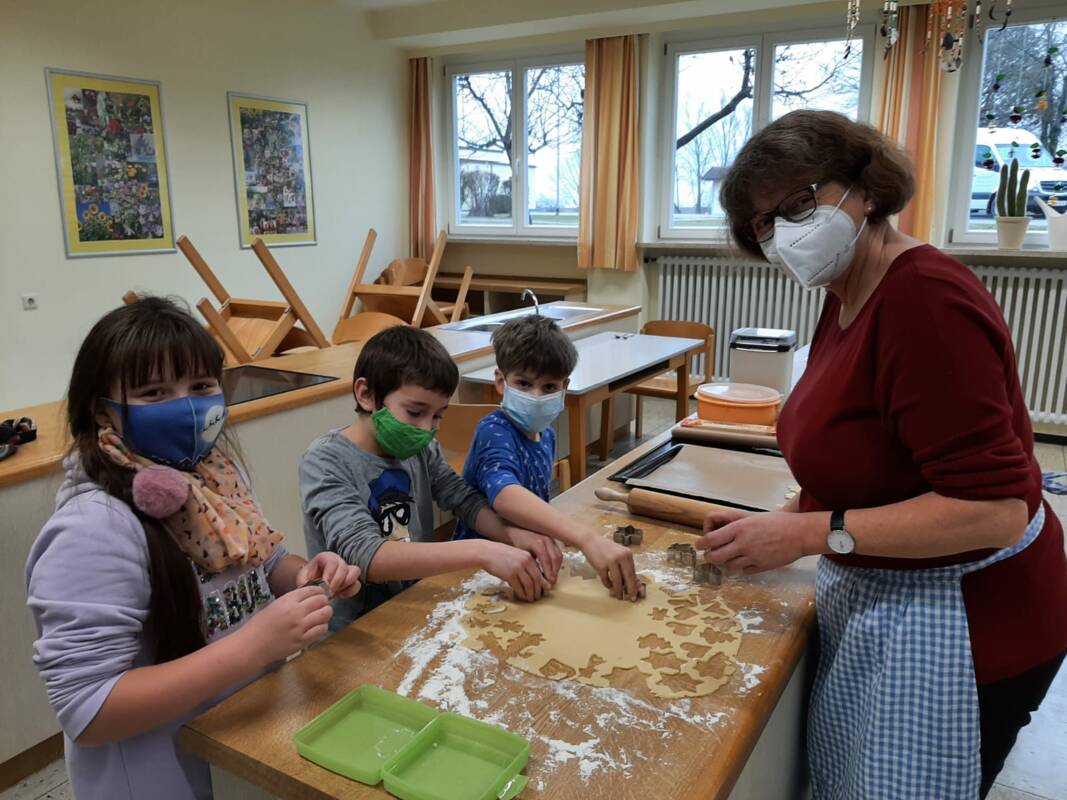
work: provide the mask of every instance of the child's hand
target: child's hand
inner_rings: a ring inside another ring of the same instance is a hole
[[[534,556],[525,550],[502,543],[487,540],[482,543],[481,565],[486,571],[509,584],[517,598],[526,601],[533,601],[538,599],[552,587],[543,575]]]
[[[597,571],[604,586],[608,588],[614,597],[619,598],[627,597],[634,602],[640,594],[641,581],[636,576],[633,554],[630,549],[591,532],[591,534],[581,548],[591,566]]]
[[[550,586],[554,586],[558,579],[558,574],[562,564],[562,553],[556,541],[549,537],[521,528],[508,526],[508,534],[510,541],[513,546],[526,551],[533,555]]]
[[[271,602],[267,607],[257,613],[235,634],[247,639],[249,652],[255,653],[265,666],[283,659],[320,639],[327,631],[327,624],[332,616],[332,610],[324,593],[318,587],[305,587],[296,589]]]
[[[332,552],[322,552],[306,563],[296,575],[296,586],[300,587],[310,581],[321,579],[327,583],[330,597],[347,598],[355,596],[361,590],[360,567],[347,564],[341,556]]]

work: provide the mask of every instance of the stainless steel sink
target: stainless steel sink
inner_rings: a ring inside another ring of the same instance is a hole
[[[600,311],[602,309],[590,307],[576,307],[566,306],[556,307],[551,305],[541,306],[541,315],[558,320],[566,320]]]
[[[473,318],[459,322],[443,325],[441,329],[446,330],[472,332],[485,332],[492,333],[508,321],[512,319],[534,313],[535,308],[528,307],[491,315]],[[599,308],[591,307],[556,306],[555,304],[540,305],[540,315],[558,322],[564,322],[571,319],[599,311]]]

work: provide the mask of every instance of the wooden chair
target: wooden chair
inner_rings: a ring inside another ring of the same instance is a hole
[[[437,436],[448,462],[457,473],[462,473],[467,455],[478,424],[488,414],[499,408],[497,404],[458,404],[452,403],[444,412]],[[570,463],[568,459],[559,459],[553,466],[553,478],[558,479],[560,491],[565,491],[571,487]]]
[[[204,297],[195,305],[204,317],[210,330],[223,347],[228,365],[247,363],[299,348],[326,348],[329,343],[264,243],[258,238],[252,247],[284,297],[286,302],[232,298],[215,274],[187,237],[182,235],[176,244],[220,303],[218,310]]]
[[[362,312],[350,317],[341,319],[336,326],[331,337],[332,343],[336,345],[361,340],[365,341],[383,330],[400,325],[407,325],[405,321],[390,314],[378,312]]]
[[[437,239],[432,257],[423,276],[421,285],[402,285],[388,282],[394,280],[407,280],[410,274],[407,268],[395,267],[382,282],[363,283],[364,275],[376,235],[372,228],[368,234],[354,275],[347,292],[340,319],[344,320],[350,315],[357,297],[361,302],[363,310],[384,313],[406,320],[416,327],[443,324],[451,321],[438,303],[430,296],[447,240],[447,234],[442,230]],[[465,301],[465,294],[463,300],[457,304],[462,306]]]
[[[421,286],[425,283],[429,268],[424,259],[414,258],[393,260],[374,283],[392,286]],[[465,266],[455,302],[436,302],[442,313],[450,317],[449,322],[457,322],[468,314],[469,310],[466,303],[466,299],[473,276],[473,267]]]
[[[715,332],[710,326],[697,322],[664,320],[648,321],[642,328],[642,334],[704,340],[706,344],[704,351],[704,373],[700,374],[696,372],[696,364],[691,362],[686,396],[692,396],[699,385],[705,382],[705,376],[712,376],[714,364]],[[639,438],[643,435],[642,408],[642,397],[651,397],[675,399],[678,389],[676,372],[670,371],[643,382],[628,392],[636,396],[635,425],[635,438]]]

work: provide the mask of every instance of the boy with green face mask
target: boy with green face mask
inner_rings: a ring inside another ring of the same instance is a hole
[[[305,537],[310,555],[327,550],[340,554],[349,564],[360,566],[366,587],[356,598],[335,601],[331,630],[337,630],[402,590],[408,581],[477,566],[508,582],[521,600],[536,600],[554,584],[563,556],[549,538],[508,524],[489,507],[484,496],[467,485],[446,462],[434,437],[442,415],[458,383],[458,370],[445,349],[430,333],[408,326],[398,326],[379,333],[366,342],[355,365],[352,388],[357,412],[355,421],[346,428],[330,431],[310,445],[299,467]],[[444,543],[433,541],[435,503],[486,538]]]

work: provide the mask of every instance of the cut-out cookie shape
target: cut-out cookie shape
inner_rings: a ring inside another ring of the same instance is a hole
[[[704,608],[714,599],[708,589],[691,588],[675,594],[645,575],[647,599],[633,604],[612,598],[599,582],[565,569],[550,594],[536,603],[524,603],[494,595],[471,599],[461,623],[469,634],[462,644],[478,649],[488,649],[508,663],[536,675],[558,680],[569,679],[595,686],[610,686],[639,675],[653,694],[664,697],[698,696],[710,693],[726,683],[741,642],[741,627],[732,614],[724,619],[717,616],[725,608],[720,599],[713,613]],[[498,613],[494,607],[502,602],[507,609]],[[715,641],[708,641],[703,634],[710,630]]]

